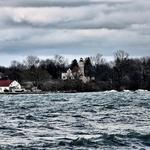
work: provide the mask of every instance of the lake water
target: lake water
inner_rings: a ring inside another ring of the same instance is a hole
[[[110,92],[88,93],[76,93],[72,94],[62,93],[53,93],[42,95],[0,95],[0,150],[37,150],[97,150],[128,150],[132,149],[143,150],[150,150],[150,92],[146,91],[128,92],[130,91],[122,92],[116,92],[112,91]]]

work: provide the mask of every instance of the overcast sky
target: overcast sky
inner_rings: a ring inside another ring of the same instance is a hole
[[[150,56],[150,0],[0,0],[0,65],[7,65],[14,59],[20,60],[28,55],[34,55],[43,57],[47,57],[56,54],[60,54],[68,56],[76,56],[93,55],[97,53],[101,53],[105,56],[113,56],[113,53],[119,49],[127,51],[132,56]]]

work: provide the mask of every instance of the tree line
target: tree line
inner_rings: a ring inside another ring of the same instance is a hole
[[[75,58],[70,65],[65,57],[58,55],[51,59],[41,60],[36,56],[28,56],[23,62],[19,62],[15,60],[11,62],[10,67],[0,67],[0,72],[4,74],[4,78],[10,78],[8,79],[16,80],[22,83],[30,81],[36,86],[43,87],[44,90],[45,88],[42,83],[49,83],[50,80],[57,81],[58,84],[56,90],[69,90],[67,89],[77,90],[76,88],[81,89],[82,86],[84,92],[84,88],[89,88],[85,91],[89,91],[91,90],[95,91],[104,90],[109,90],[113,89],[118,90],[130,89],[128,90],[145,89],[150,90],[150,57],[136,58],[130,58],[128,53],[124,51],[120,50],[114,54],[114,61],[108,62],[105,60],[101,54],[96,54],[98,55],[85,58],[85,76],[95,77],[95,81],[91,81],[90,83],[84,84],[78,81],[70,81],[63,84],[61,80],[61,72],[66,72],[69,67],[73,70],[77,69],[78,65],[77,61]],[[60,81],[62,85],[65,84],[64,86],[59,89]]]

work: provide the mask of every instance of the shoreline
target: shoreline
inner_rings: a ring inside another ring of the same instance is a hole
[[[18,95],[21,94],[19,95],[24,94],[45,94],[50,92],[46,92],[44,91],[42,92],[12,92],[0,93],[0,95]]]
[[[123,91],[117,90],[112,90],[98,91],[49,91],[35,92],[14,92],[0,93],[0,95],[14,95],[29,94],[38,94],[36,95],[41,94],[56,93],[86,93],[101,92],[140,92],[145,91],[150,92],[149,90],[139,89],[135,90],[121,90]]]

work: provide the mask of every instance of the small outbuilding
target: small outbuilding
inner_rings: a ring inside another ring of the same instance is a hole
[[[0,80],[0,93],[7,92],[13,92],[21,90],[21,86],[17,81],[13,80]]]

